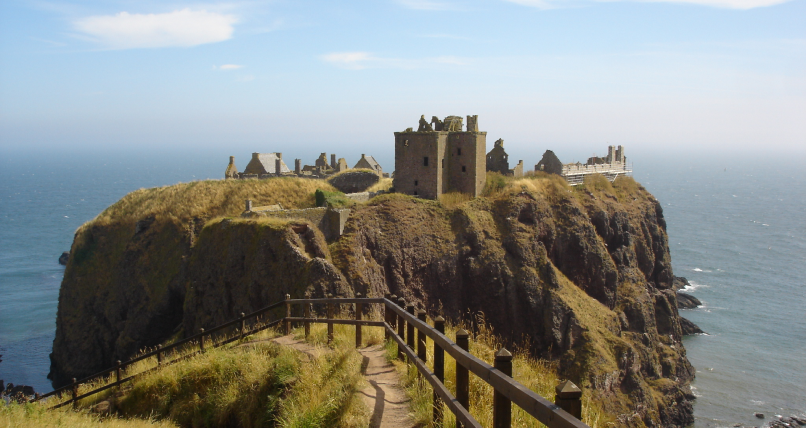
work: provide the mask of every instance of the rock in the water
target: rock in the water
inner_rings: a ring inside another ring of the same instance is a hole
[[[686,278],[685,277],[681,277],[675,276],[673,279],[673,289],[676,291],[683,289],[690,284]]]
[[[66,251],[62,253],[58,260],[58,262],[62,265],[66,265],[68,262],[70,253],[67,251]]]
[[[758,418],[762,419],[764,418],[764,414],[759,412],[756,412],[755,414],[754,412],[754,416]]]
[[[683,317],[680,317],[680,323],[683,334],[685,335],[704,334],[704,331],[702,330],[695,324],[689,320]]]
[[[678,291],[676,294],[678,307],[680,309],[693,309],[697,307],[702,305],[701,301],[695,297],[689,294]]]

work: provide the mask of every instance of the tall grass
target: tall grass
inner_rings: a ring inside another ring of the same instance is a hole
[[[354,327],[338,326],[336,342],[330,351],[312,359],[302,358],[297,351],[276,344],[267,340],[279,334],[273,328],[246,338],[244,342],[236,342],[195,355],[140,376],[120,390],[113,389],[80,402],[78,413],[68,409],[46,410],[50,406],[66,400],[66,396],[24,406],[3,408],[0,414],[10,419],[10,426],[40,426],[37,421],[45,419],[62,419],[78,426],[145,426],[156,420],[160,426],[178,426],[309,427],[366,427],[371,414],[356,393],[362,386],[361,357],[354,349]],[[87,409],[102,400],[109,400],[116,412],[116,417],[101,418],[88,413]],[[383,334],[382,330],[365,328],[367,343],[381,343]],[[128,374],[143,371],[153,367],[153,361],[143,360],[128,367]],[[105,379],[80,387],[80,394],[113,381]],[[317,337],[326,338],[325,325],[314,327]]]
[[[174,423],[166,420],[162,421],[151,419],[125,419],[114,417],[104,417],[97,414],[85,412],[78,412],[68,409],[47,410],[46,406],[36,403],[19,404],[12,402],[7,404],[0,399],[0,428],[40,428],[61,427],[84,428],[156,428],[162,428],[177,427]]]
[[[562,381],[557,374],[556,364],[548,361],[534,358],[528,353],[528,343],[524,343],[510,351],[513,355],[513,378],[533,391],[553,402],[555,393],[554,387]],[[386,344],[387,358],[394,363],[401,376],[406,392],[411,400],[412,417],[416,424],[433,427],[432,415],[433,411],[432,388],[418,373],[414,365],[407,365],[396,359],[397,345],[390,341]],[[470,332],[470,353],[493,366],[495,353],[502,347],[500,339],[486,322],[483,315],[479,315],[474,323],[475,330],[465,323],[454,324],[446,323],[446,337],[455,338],[456,331],[462,328]],[[471,374],[469,388],[470,414],[484,426],[492,426],[493,404],[493,388],[481,379]],[[594,428],[604,426],[605,414],[600,404],[591,400],[588,393],[583,392],[583,422]],[[521,408],[512,405],[512,427],[545,427]],[[456,393],[455,377],[456,373],[456,362],[446,354],[445,363],[445,384],[452,394]],[[455,427],[455,416],[443,405],[443,424],[439,426]],[[427,338],[427,365],[433,369],[433,342]]]
[[[323,180],[283,177],[258,180],[205,180],[147,189],[140,189],[130,193],[108,208],[90,223],[103,225],[116,221],[130,222],[137,221],[152,215],[159,218],[189,219],[195,217],[207,218],[239,215],[244,211],[246,199],[251,199],[254,206],[261,206],[279,204],[288,209],[315,207],[314,193],[318,188],[332,193],[337,190]]]

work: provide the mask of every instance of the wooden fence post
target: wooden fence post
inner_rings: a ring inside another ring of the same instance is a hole
[[[204,328],[200,328],[200,335],[201,333],[199,345],[200,347],[200,352],[202,352],[202,354],[205,350],[204,345],[204,332],[205,332]]]
[[[384,320],[390,327],[394,328],[394,323],[391,316],[392,314],[391,310],[384,303],[383,307],[384,313]],[[387,342],[390,339],[391,335],[389,331],[384,328],[384,338]],[[392,294],[388,293],[384,296],[387,300],[394,301],[395,297]]]
[[[327,343],[330,344],[332,343],[334,336],[334,329],[332,320],[334,316],[334,306],[332,301],[328,301],[327,306],[327,319],[328,317],[327,326]],[[333,294],[327,294],[327,299],[333,299]]]
[[[570,414],[578,419],[582,419],[582,410],[581,400],[582,392],[574,383],[568,380],[555,387],[556,396],[555,397],[555,404]]]
[[[157,346],[157,362],[158,366],[162,364],[162,346],[163,345],[159,344]]]
[[[407,333],[406,342],[409,348],[414,352],[416,352],[414,341],[415,341],[414,326],[410,321],[407,325]],[[414,306],[410,304],[406,308],[408,313],[416,316],[415,310]]]
[[[356,324],[355,336],[356,348],[360,348],[362,343],[362,327],[360,324]],[[362,319],[363,304],[359,302],[355,304],[355,319],[360,322]],[[358,293],[354,293],[356,298],[360,298],[362,294]]]
[[[425,363],[427,359],[426,344],[426,336],[424,332],[418,329],[417,332],[417,354],[419,359],[424,363]],[[419,310],[417,313],[417,318],[421,321],[426,322],[426,310]]]
[[[121,362],[122,361],[118,360],[116,362],[116,383],[118,383],[117,388],[119,391],[120,389],[120,385],[119,383],[121,379]]]
[[[73,402],[72,403],[74,409],[77,408],[78,404],[77,399],[76,399],[78,395],[78,386],[76,378],[72,378],[72,389],[71,387],[72,398]]]
[[[241,315],[240,326],[240,339],[243,340],[245,336],[245,313],[241,312],[240,315]]]
[[[405,342],[405,320],[402,315],[397,315],[397,319],[398,335],[400,337],[401,341]],[[399,360],[403,361],[405,360],[404,353],[402,349],[402,345],[398,344],[397,351],[398,349],[397,356]],[[398,305],[401,309],[405,308],[405,300],[402,296],[398,300]]]
[[[289,335],[291,332],[291,322],[289,319],[291,316],[291,311],[290,294],[286,294],[285,297],[286,310],[285,327],[284,331],[285,335]]]
[[[305,304],[304,305],[304,315],[303,313],[304,318],[310,318],[311,316],[311,308],[312,304],[307,303]],[[306,341],[309,338],[310,334],[310,322],[305,320],[304,325],[304,329]]]
[[[511,402],[500,392],[494,389],[493,428],[511,428]],[[503,374],[512,377],[512,354],[503,347],[495,354],[494,367]]]
[[[434,341],[434,373],[440,383],[444,383],[444,350]],[[443,404],[441,399],[435,390],[433,393],[433,420],[435,426],[441,426],[443,418],[442,417]],[[434,328],[440,333],[444,334],[445,326],[445,321],[442,316],[438,316],[434,321]]]
[[[469,411],[469,373],[468,369],[464,367],[457,361],[456,364],[456,398],[459,404]],[[455,343],[462,349],[469,352],[469,333],[463,329],[458,330],[456,333],[456,338]],[[457,420],[456,427],[461,428],[462,424]]]

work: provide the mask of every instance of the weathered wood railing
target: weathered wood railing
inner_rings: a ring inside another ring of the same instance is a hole
[[[213,340],[212,347],[219,347],[277,325],[281,323],[282,319],[261,323],[259,318],[269,311],[282,307],[285,301],[281,301],[248,314],[241,313],[241,317],[207,330],[202,328],[199,333],[164,347],[159,345],[156,350],[143,354],[124,362],[117,361],[115,366],[78,380],[73,378],[71,383],[34,399],[33,401],[38,401],[53,396],[61,396],[65,393],[70,393],[71,398],[52,407],[58,408],[72,403],[75,407],[78,401],[114,387],[119,386],[132,380],[137,376],[157,370],[163,365],[172,364],[204,351],[205,347],[205,337]],[[122,378],[122,373],[127,367],[145,359],[157,356],[157,365],[150,369]],[[110,377],[113,372],[115,376],[115,381],[80,395],[78,393],[79,385],[105,379]],[[163,361],[163,357],[173,351],[178,351],[184,348],[194,348],[195,346],[199,347],[169,361]],[[216,334],[233,327],[237,328],[237,334],[218,342],[215,341]],[[256,320],[248,331],[247,322],[252,319]]]
[[[237,325],[237,333],[219,342],[213,341],[212,347],[221,346],[275,325],[282,324],[285,334],[290,334],[293,323],[303,323],[306,338],[310,335],[310,323],[327,323],[328,344],[334,339],[334,324],[356,325],[356,348],[362,345],[362,326],[384,327],[385,339],[397,342],[397,357],[415,366],[419,373],[433,387],[434,401],[434,421],[438,423],[442,420],[442,402],[455,416],[458,428],[482,427],[469,413],[469,373],[474,374],[493,388],[493,422],[495,428],[510,427],[512,402],[549,428],[590,428],[581,419],[581,391],[569,381],[557,386],[554,404],[512,378],[512,355],[503,348],[496,353],[494,367],[469,353],[469,332],[457,330],[455,343],[444,334],[445,322],[442,317],[435,318],[433,327],[427,324],[425,311],[415,311],[413,304],[406,306],[404,299],[391,295],[381,298],[338,298],[292,299],[286,294],[286,299],[234,320],[187,338],[181,341],[145,354],[80,380],[41,396],[38,400],[70,391],[72,398],[58,404],[54,408],[73,403],[74,407],[82,399],[132,380],[136,376],[155,370],[164,364],[170,364],[204,351],[205,335],[214,338],[213,334]],[[444,383],[445,352],[456,361],[456,396],[452,395]],[[283,306],[287,309],[284,317],[246,330],[246,321]],[[130,365],[153,356],[157,357],[158,366],[121,379],[121,371]],[[78,386],[83,383],[109,377],[113,371],[116,375],[115,381],[78,396]],[[162,354],[184,345],[196,345],[199,349],[166,363],[162,361]],[[364,307],[368,304],[383,304],[384,321],[363,319]],[[336,306],[354,304],[354,319],[335,319]],[[426,337],[432,340],[434,347],[433,371],[426,364]],[[315,317],[312,305],[325,305],[326,318]],[[303,317],[292,317],[292,308],[296,305],[302,305]]]

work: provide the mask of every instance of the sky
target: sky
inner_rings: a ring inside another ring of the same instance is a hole
[[[605,152],[607,144],[624,145],[629,154],[657,150],[719,152],[773,152],[806,154],[806,0],[674,0],[670,1],[570,0],[477,0],[237,1],[233,2],[122,0],[61,2],[32,0],[0,1],[0,150],[206,150],[234,156],[243,169],[251,152],[283,152],[311,164],[321,151],[343,153],[352,165],[363,152],[392,163],[393,132],[416,126],[420,116],[479,115],[479,129],[488,132],[488,148],[500,137],[513,158],[527,158],[526,165],[535,164],[544,150],[553,148],[565,162]]]

